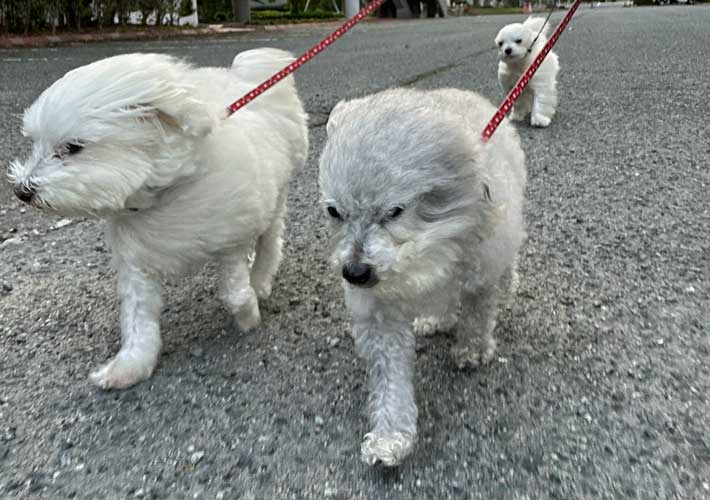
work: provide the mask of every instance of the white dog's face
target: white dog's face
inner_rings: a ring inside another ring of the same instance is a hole
[[[391,281],[399,273],[404,272],[408,260],[407,255],[415,252],[415,240],[418,234],[414,227],[417,223],[414,207],[405,207],[392,200],[389,206],[369,207],[363,210],[334,198],[327,198],[324,203],[326,213],[332,225],[333,235],[333,251],[331,255],[331,262],[338,272],[342,272],[343,277],[351,284],[367,288],[377,285],[382,279]]]
[[[43,116],[41,120],[32,119],[37,112],[31,109],[26,113],[23,134],[32,141],[32,152],[24,162],[12,162],[10,174],[16,196],[22,201],[38,208],[46,208],[63,214],[78,214],[99,215],[124,209],[127,199],[143,187],[151,172],[151,153],[145,149],[145,137],[154,134],[149,123],[138,120],[118,120],[108,123],[89,116],[82,119],[78,116],[61,118],[61,111],[51,116]]]
[[[324,208],[331,225],[333,246],[330,261],[336,272],[341,275],[350,286],[373,289],[373,293],[381,297],[398,298],[416,297],[440,287],[451,280],[454,267],[461,252],[460,242],[457,238],[466,226],[454,217],[450,218],[432,214],[427,205],[436,194],[420,192],[421,200],[416,197],[408,198],[406,203],[399,203],[393,198],[380,205],[366,206],[350,203],[347,197],[324,199]],[[386,189],[377,194],[384,195],[398,193]]]
[[[376,295],[393,298],[416,297],[440,287],[452,279],[452,273],[462,253],[462,240],[470,234],[471,220],[465,213],[476,200],[465,200],[468,179],[462,177],[458,184],[441,174],[442,182],[429,178],[430,171],[412,169],[410,179],[396,171],[389,171],[381,165],[364,166],[362,162],[349,163],[348,169],[354,171],[359,164],[361,176],[369,178],[358,184],[356,171],[348,178],[338,177],[337,170],[343,171],[338,166],[324,163],[333,157],[326,151],[322,164],[321,184],[323,192],[323,207],[331,226],[333,247],[330,259],[331,265],[350,285],[362,288],[372,288]]]
[[[341,104],[332,112],[328,127],[329,137],[321,157],[319,183],[322,191],[324,211],[331,223],[333,248],[330,261],[334,268],[352,286],[372,288],[375,295],[400,298],[417,296],[431,291],[449,281],[462,252],[463,240],[470,237],[470,229],[476,222],[477,212],[471,207],[480,201],[469,194],[475,181],[466,167],[468,153],[461,147],[462,139],[452,127],[440,126],[420,110],[401,110],[391,105],[385,110],[378,100],[387,98],[377,94],[366,106],[357,101]],[[387,127],[388,134],[379,133]]]
[[[131,208],[131,201],[135,201],[139,208],[152,191],[171,182],[175,168],[189,156],[187,135],[202,135],[209,130],[207,114],[190,96],[187,88],[173,86],[172,81],[180,81],[172,73],[181,68],[180,64],[165,56],[146,54],[131,54],[102,60],[71,71],[42,93],[23,116],[23,135],[32,141],[32,151],[27,159],[11,162],[9,174],[16,196],[22,201],[38,208],[44,208],[67,215],[103,215]],[[201,130],[194,133],[196,120]]]
[[[527,27],[520,23],[515,23],[506,26],[500,30],[495,39],[499,58],[503,61],[517,61],[523,59],[527,56],[529,47],[532,45],[535,35]]]

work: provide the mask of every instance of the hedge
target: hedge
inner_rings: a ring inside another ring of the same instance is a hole
[[[70,30],[81,30],[88,27],[102,28],[106,26],[125,25],[131,12],[141,12],[141,24],[147,24],[148,19],[152,17],[157,25],[176,21],[181,16],[186,16],[192,13],[192,0],[2,0],[0,4],[0,33],[27,33],[41,31]]]

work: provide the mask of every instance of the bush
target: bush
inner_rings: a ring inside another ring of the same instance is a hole
[[[221,23],[232,19],[232,11],[231,0],[198,0],[198,14],[200,22],[211,23]]]
[[[1,0],[0,5],[0,33],[24,33],[72,29],[79,30],[89,27],[100,28],[117,24],[125,24],[131,12],[141,12],[141,22],[145,25],[149,18],[155,19],[155,24],[161,25],[166,19],[174,23],[185,12],[193,10],[189,0]]]
[[[213,19],[212,20],[216,22],[225,22],[231,19],[232,16],[231,13],[222,11],[218,11],[213,15]]]
[[[192,0],[181,0],[178,11],[178,15],[182,17],[186,17],[192,15],[194,11]]]
[[[0,34],[48,32],[102,28],[127,24],[133,13],[139,13],[139,20],[142,25],[153,24],[171,24],[192,13],[192,0],[0,0]],[[306,19],[327,19],[341,17],[332,12],[332,0],[311,0],[308,12],[302,12],[307,0],[290,0],[288,6],[284,6],[284,11],[270,10],[263,11],[253,10],[253,17],[256,22],[272,22],[276,20],[295,21]],[[233,17],[231,0],[198,0],[198,14],[201,22],[209,23],[214,22],[221,23],[231,21]]]
[[[324,20],[341,18],[342,14],[326,11],[319,9],[310,9],[306,12],[296,12],[285,10],[260,10],[251,12],[251,22],[255,24],[266,24],[278,22],[295,22],[313,20]]]

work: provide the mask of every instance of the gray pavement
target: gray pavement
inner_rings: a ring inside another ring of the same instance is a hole
[[[397,470],[369,469],[359,462],[359,444],[366,427],[363,366],[354,355],[339,284],[325,264],[327,234],[318,204],[316,172],[328,112],[337,100],[403,84],[429,88],[448,86],[474,89],[499,103],[492,39],[500,26],[521,16],[382,23],[361,25],[299,72],[297,78],[311,117],[312,157],[292,183],[286,255],[271,299],[263,304],[264,326],[250,334],[238,334],[226,328],[228,317],[217,300],[212,269],[169,286],[162,321],[165,350],[153,379],[127,391],[101,392],[87,383],[87,372],[116,352],[119,341],[114,279],[99,222],[61,219],[20,207],[4,182],[0,187],[0,498],[340,499],[710,499],[710,147],[708,81],[710,74],[710,7],[688,6],[636,9],[590,9],[586,6],[557,45],[561,63],[559,116],[546,131],[519,127],[529,161],[528,238],[521,260],[522,281],[512,310],[503,313],[498,329],[499,357],[488,369],[457,372],[447,356],[447,336],[422,340],[417,354],[420,442],[413,457]],[[303,51],[326,32],[320,27],[278,33],[245,35],[227,39],[105,44],[32,50],[0,50],[0,159],[4,162],[27,151],[16,117],[46,86],[71,68],[117,53],[149,50],[181,55],[200,65],[225,65],[241,50],[266,45]]]

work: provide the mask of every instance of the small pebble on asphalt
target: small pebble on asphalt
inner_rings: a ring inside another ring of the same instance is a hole
[[[190,457],[190,463],[193,465],[197,465],[203,458],[205,454],[203,451],[198,451],[193,453]]]

